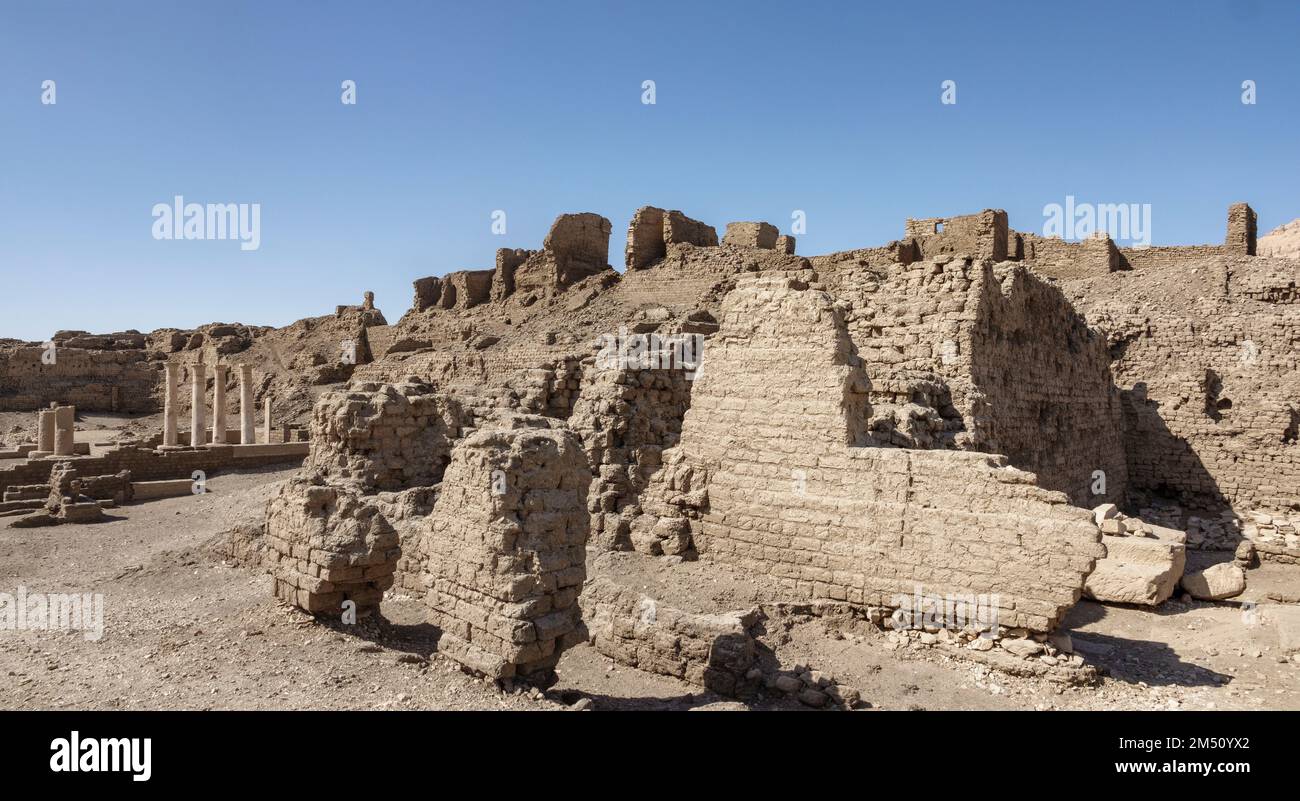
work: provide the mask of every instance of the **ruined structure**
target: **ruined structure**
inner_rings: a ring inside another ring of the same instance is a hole
[[[276,598],[317,615],[374,614],[390,591],[418,598],[446,656],[490,678],[547,682],[563,650],[585,639],[609,657],[739,696],[774,678],[756,667],[765,616],[828,610],[934,637],[934,616],[913,599],[931,595],[970,612],[951,625],[958,647],[1032,657],[1078,599],[1155,606],[1180,590],[1217,601],[1244,587],[1239,545],[1247,537],[1264,559],[1300,560],[1300,471],[1295,258],[1259,254],[1254,210],[1236,204],[1222,244],[1127,249],[1103,234],[1076,243],[1013,230],[1004,211],[906,220],[900,239],[880,246],[809,257],[795,255],[795,239],[762,221],[731,222],[719,231],[676,210],[640,207],[628,225],[622,273],[608,265],[611,223],[595,213],[561,215],[538,249],[500,249],[492,268],[417,279],[412,309],[391,326],[367,298],[328,317],[255,336],[222,356],[215,329],[171,341],[148,392],[165,411],[157,449],[139,466],[123,455],[86,465],[86,475],[151,475],[159,464],[271,446],[270,408],[263,416],[264,444],[254,444],[254,405],[274,399],[285,423],[301,418],[305,386],[330,384],[310,410],[310,444],[294,442],[306,463],[268,506],[264,540]],[[662,605],[608,571],[610,554],[670,575],[688,564],[741,577],[762,599],[743,610]],[[42,412],[35,451],[62,454],[60,411]],[[187,404],[178,387],[182,359],[189,372],[191,433],[214,426],[211,446],[177,429]],[[1233,569],[1185,568],[1190,550],[1232,552]],[[271,340],[302,339],[286,379],[264,364],[284,361]],[[784,676],[791,694],[832,697],[826,684]],[[0,475],[0,486],[35,486],[52,474],[42,476]]]
[[[277,596],[312,612],[337,612],[349,601],[363,613],[378,606],[384,592],[400,578],[404,588],[424,596],[431,620],[444,630],[439,649],[475,669],[498,678],[547,674],[579,630],[578,595],[585,576],[584,562],[589,523],[585,505],[590,474],[577,436],[545,418],[504,413],[477,422],[483,428],[466,437],[472,415],[460,402],[416,381],[393,385],[365,384],[321,398],[313,424],[313,444],[303,477],[287,485],[268,510],[267,535]]]
[[[1294,361],[1288,353],[1296,262],[1256,257],[1255,213],[1241,203],[1231,209],[1225,244],[1181,248],[1121,249],[1105,235],[1074,243],[1013,231],[1004,211],[906,221],[902,239],[883,246],[808,258],[794,256],[794,240],[765,222],[730,223],[724,234],[679,212],[644,206],[629,223],[622,275],[605,264],[610,224],[595,215],[563,215],[538,251],[498,250],[495,269],[416,280],[414,307],[389,331],[391,345],[362,368],[352,389],[323,397],[316,411],[309,471],[272,505],[267,528],[278,554],[277,594],[311,611],[333,611],[346,599],[374,607],[387,587],[422,597],[451,657],[488,676],[545,675],[566,642],[587,635],[607,655],[739,695],[753,686],[754,611],[716,618],[670,609],[667,628],[634,619],[643,597],[597,574],[579,594],[593,554],[627,551],[662,560],[664,571],[683,559],[718,565],[760,581],[775,602],[828,602],[916,621],[910,593],[979,600],[989,615],[960,641],[979,651],[1007,631],[1049,632],[1082,595],[1123,603],[1158,604],[1176,591],[1188,547],[1236,547],[1231,537],[1206,537],[1197,521],[1262,506],[1284,515],[1300,507],[1295,458]],[[1215,593],[1233,581],[1198,575],[1187,585]],[[1025,656],[1042,652],[1034,641],[1009,640],[1006,649]]]

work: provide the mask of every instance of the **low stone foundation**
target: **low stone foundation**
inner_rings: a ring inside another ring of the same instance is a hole
[[[755,642],[748,630],[758,620],[758,607],[744,611],[719,614],[699,614],[682,611],[606,579],[598,578],[588,583],[583,590],[582,606],[591,644],[599,652],[622,664],[658,674],[671,676],[728,696],[745,695],[756,683],[746,676],[756,663]]]

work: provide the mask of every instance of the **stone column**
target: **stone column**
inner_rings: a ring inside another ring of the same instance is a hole
[[[33,455],[48,455],[53,453],[56,433],[56,411],[52,409],[38,410],[38,426],[37,451]]]
[[[212,422],[213,437],[212,444],[226,444],[226,422],[225,399],[227,366],[219,363],[214,366],[214,390]]]
[[[178,392],[180,377],[180,366],[169,361],[165,366],[163,446],[170,447],[176,446],[178,442]]]
[[[190,366],[192,390],[191,438],[190,445],[197,448],[206,444],[205,427],[206,366],[201,362],[196,362]]]
[[[264,442],[268,444],[272,443],[271,434],[272,429],[271,406],[271,397],[266,397],[264,403]]]
[[[255,415],[252,365],[242,363],[239,367],[240,393],[240,444],[255,444]]]
[[[54,456],[74,455],[74,434],[75,406],[60,406],[55,410],[56,418],[54,438]]]

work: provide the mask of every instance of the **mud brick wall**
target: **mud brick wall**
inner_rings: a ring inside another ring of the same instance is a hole
[[[44,364],[41,360],[46,348],[42,345],[0,346],[0,411],[34,411],[53,402],[74,405],[82,412],[152,412],[160,410],[154,392],[162,372],[146,359],[142,337],[139,346],[106,349],[74,347],[56,340],[55,364]]]
[[[1219,245],[1192,245],[1190,246],[1156,246],[1144,248],[1120,248],[1122,263],[1132,270],[1164,270],[1174,272],[1188,268],[1195,261],[1211,258],[1219,258],[1231,255],[1226,247]]]
[[[1290,300],[1296,278],[1293,260],[1220,256],[1185,262],[1177,271],[1117,273],[1104,280],[1077,281],[1067,287],[1075,302],[1108,337],[1116,381],[1124,392],[1124,430],[1132,503],[1139,506],[1159,497],[1196,510],[1218,513],[1229,507],[1241,514],[1252,508],[1285,509],[1300,503],[1300,400],[1300,309]]]
[[[490,299],[493,280],[494,270],[479,270],[475,271],[459,271],[448,274],[443,280],[444,287],[450,286],[453,291],[454,305],[458,308],[468,308],[486,302]]]
[[[722,244],[741,247],[765,249],[775,249],[780,230],[767,222],[732,222],[727,224]]]
[[[313,409],[311,447],[306,466],[336,481],[356,482],[367,492],[382,490],[392,491],[438,483],[450,457],[451,442],[460,437],[465,416],[458,402],[422,383],[385,384],[358,382],[351,388],[323,394]]]
[[[722,614],[696,614],[677,609],[607,579],[597,578],[587,583],[582,593],[581,604],[590,642],[597,651],[623,664],[651,672],[674,677],[728,696],[740,695],[747,687],[747,674],[756,664],[756,643],[748,630],[757,620],[759,610]]]
[[[1043,487],[1061,490],[1083,506],[1123,499],[1126,478],[1120,397],[1110,374],[1106,337],[1091,329],[1059,290],[1039,279],[1021,265],[939,256],[924,261],[860,266],[856,260],[827,260],[817,274],[834,296],[845,304],[845,325],[865,367],[872,441],[909,447],[942,447],[1006,454],[1015,466],[1036,472]],[[1099,497],[1092,494],[1093,471],[1105,471],[1107,491]]]
[[[651,474],[662,465],[662,452],[678,443],[684,411],[689,407],[691,383],[682,369],[601,369],[593,359],[584,372],[582,390],[568,425],[580,436],[594,475],[587,502],[592,515],[591,530],[592,540],[605,550],[630,549],[631,522],[641,494],[647,485]]]
[[[514,269],[515,292],[522,293],[545,294],[568,286],[585,277],[608,269],[608,247],[612,224],[605,218],[594,213],[561,214],[552,225],[543,243],[543,250],[532,254]]]
[[[640,269],[664,257],[669,244],[688,244],[705,247],[718,245],[717,233],[713,227],[688,217],[679,211],[646,206],[637,210],[629,225],[625,250],[625,262],[628,270]]]
[[[1002,210],[986,210],[978,214],[944,218],[908,219],[905,223],[905,238],[915,239],[920,247],[922,257],[929,258],[943,254],[958,255],[963,254],[982,259],[1005,260],[1008,256],[1009,230],[1007,213]]]
[[[403,590],[420,593],[424,568],[421,525],[432,510],[453,444],[462,434],[467,416],[460,402],[418,381],[393,385],[357,381],[347,389],[323,394],[314,408],[312,446],[301,475],[285,487],[269,506],[267,518],[268,550],[274,570],[276,596],[311,612],[338,612],[344,599],[354,601],[359,609],[377,607],[385,591],[400,579]]]
[[[289,482],[268,505],[266,521],[266,565],[270,568],[276,597],[312,613],[342,613],[344,601],[354,601],[357,612],[377,608],[385,591],[392,586],[400,551],[398,533],[376,505],[367,501],[355,487],[325,484],[319,477],[298,477]]]
[[[442,278],[430,276],[418,279],[413,282],[414,291],[413,310],[422,311],[435,306],[439,303],[443,289]]]
[[[1257,215],[1249,205],[1244,203],[1236,203],[1229,207],[1228,216],[1227,232],[1225,238],[1225,250],[1236,255],[1255,256],[1257,251]]]
[[[425,593],[424,577],[427,571],[427,556],[423,550],[426,519],[436,504],[441,485],[430,487],[417,487],[397,493],[379,493],[374,500],[384,516],[398,532],[401,551],[394,574],[396,587],[404,594],[414,598],[422,598]]]
[[[682,427],[681,444],[665,456],[665,465],[647,490],[646,514],[686,521],[700,556],[773,576],[796,598],[830,598],[858,604],[886,606],[920,582],[928,592],[999,595],[1000,624],[1048,631],[1079,598],[1085,577],[1102,554],[1100,534],[1088,511],[1070,506],[1065,495],[1036,487],[1034,475],[1007,467],[1004,458],[975,453],[855,446],[866,437],[859,423],[866,405],[864,364],[854,355],[842,309],[826,294],[789,275],[744,278],[724,303],[720,331],[714,336]],[[708,476],[705,487],[678,484],[682,463],[693,465],[692,476]]]
[[[430,621],[443,631],[438,651],[493,678],[549,675],[564,648],[581,640],[579,597],[585,577],[585,549],[590,525],[585,500],[592,477],[576,434],[560,429],[516,428],[478,431],[456,446],[424,538],[428,569],[426,602]],[[514,423],[536,426],[542,417]]]
[[[492,276],[491,289],[491,299],[495,301],[502,300],[515,292],[514,274],[517,267],[525,262],[535,251],[520,249],[499,248],[496,253],[496,265]]]
[[[968,369],[977,398],[956,401],[973,418],[984,417],[985,423],[975,425],[975,449],[1006,455],[1013,466],[1036,473],[1040,486],[1065,492],[1075,504],[1089,508],[1123,499],[1128,479],[1122,428],[1122,404],[1110,368],[1106,337],[1089,326],[1057,288],[1041,281],[1023,267],[1005,264],[976,271],[977,318],[962,342],[970,356]],[[1105,476],[1105,492],[1096,493],[1093,484],[1097,470]]]
[[[1064,280],[1106,274],[1124,267],[1124,260],[1111,238],[1105,234],[1075,242],[1023,233],[1018,236],[1020,244],[1020,258],[1038,274]]]

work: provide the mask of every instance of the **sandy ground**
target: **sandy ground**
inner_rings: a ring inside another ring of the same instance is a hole
[[[477,680],[436,654],[437,630],[423,622],[419,601],[400,597],[384,602],[383,617],[353,625],[323,624],[271,599],[265,574],[224,563],[209,547],[216,537],[240,522],[259,519],[266,501],[292,469],[213,476],[206,495],[167,499],[110,510],[108,522],[33,529],[0,528],[0,593],[96,592],[105,595],[105,634],[96,642],[75,631],[0,630],[0,673],[8,682],[0,707],[23,709],[567,709],[575,705],[597,709],[733,708],[738,705],[673,679],[618,665],[584,645],[568,652],[558,666],[559,681],[545,692]],[[1270,588],[1297,586],[1300,568],[1266,565],[1249,573],[1251,605],[1171,602],[1156,610],[1079,603],[1066,622],[1077,651],[1104,673],[1095,686],[1073,686],[1048,676],[1013,675],[944,648],[897,646],[880,633],[845,633],[816,617],[767,634],[783,667],[797,662],[815,667],[858,689],[872,709],[1300,709],[1300,655],[1300,606],[1267,601]],[[720,607],[758,599],[757,589],[731,584],[722,592],[704,580],[711,567],[706,561],[659,572],[656,581],[680,568],[700,603]],[[751,707],[796,709],[797,702],[760,696]]]

